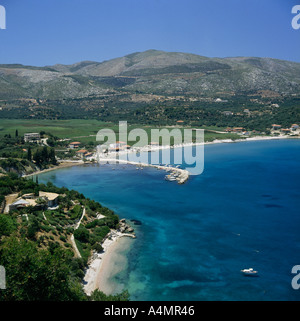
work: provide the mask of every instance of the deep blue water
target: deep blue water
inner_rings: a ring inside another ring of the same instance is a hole
[[[164,172],[151,168],[136,170],[135,166],[111,165],[100,166],[96,165],[79,166],[46,173],[38,177],[40,182],[52,181],[56,185],[78,190],[93,199],[112,209],[122,218],[142,220],[142,224],[137,230],[137,237],[129,254],[129,267],[116,278],[130,291],[132,300],[300,300],[300,290],[294,290],[291,285],[292,277],[291,270],[294,265],[300,264],[300,140],[280,140],[209,145],[205,145],[205,170],[200,176],[192,176],[185,185],[164,181]],[[256,278],[242,276],[239,270],[250,267],[259,271],[260,276]]]

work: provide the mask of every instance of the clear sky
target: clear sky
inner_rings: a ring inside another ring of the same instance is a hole
[[[6,8],[7,30],[0,30],[0,63],[17,63],[40,66],[51,65],[58,63],[70,64],[84,60],[102,61],[149,49],[193,53],[210,57],[246,56],[269,57],[300,62],[300,30],[294,30],[291,26],[292,15],[291,10],[294,5],[300,4],[300,0],[0,0],[0,4]]]

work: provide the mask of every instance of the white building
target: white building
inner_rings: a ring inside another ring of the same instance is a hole
[[[27,142],[36,142],[40,141],[41,137],[40,139],[40,134],[38,133],[25,133],[24,136],[24,141]]]

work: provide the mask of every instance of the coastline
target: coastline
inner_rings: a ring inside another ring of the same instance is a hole
[[[119,267],[114,264],[114,257],[118,249],[124,249],[124,244],[121,240],[129,238],[135,238],[135,235],[131,234],[123,233],[115,230],[111,230],[104,242],[102,243],[103,251],[99,253],[93,253],[87,268],[83,281],[84,285],[83,287],[86,294],[89,295],[95,290],[98,289],[108,295],[109,295],[115,292],[115,285],[109,281],[109,278],[123,270],[124,266],[122,265],[123,269]]]
[[[273,140],[288,139],[300,139],[300,137],[280,136],[256,136],[240,139],[234,140],[230,139],[216,140],[210,142],[198,143],[200,144],[193,143],[183,144],[171,146],[172,145],[167,145],[152,147],[154,146],[149,146],[138,148],[139,151],[144,152],[154,151],[173,148],[187,147],[189,146],[217,144],[226,143],[235,143],[249,141]],[[108,155],[102,158],[98,158],[96,154],[87,161],[85,162],[82,160],[64,160],[56,166],[42,170],[37,171],[29,174],[23,175],[24,178],[45,173],[50,171],[57,170],[64,168],[82,165],[91,164],[91,160],[95,161],[104,162],[119,162],[120,160],[117,156],[132,153],[137,151],[133,150],[132,151],[128,151],[116,153],[114,152],[110,153],[109,156],[116,156],[109,159]],[[167,168],[165,166],[153,165],[149,164],[141,164],[144,166],[153,166],[162,169],[168,170],[175,169],[171,167]],[[123,162],[132,165],[141,165],[140,163],[132,162],[123,160]]]
[[[87,164],[85,162],[81,161],[64,161],[60,163],[58,164],[60,165],[56,165],[56,166],[41,170],[28,174],[21,176],[25,178],[28,177],[41,174],[44,173],[55,170],[58,170],[64,168],[76,166],[81,165]]]
[[[165,165],[155,164],[136,162],[128,160],[127,155],[135,153],[145,152],[149,152],[168,149],[182,148],[186,147],[216,144],[225,143],[235,143],[249,141],[274,140],[300,138],[300,137],[296,137],[278,136],[275,137],[271,136],[256,136],[254,137],[244,138],[236,140],[229,139],[219,140],[215,140],[210,142],[192,143],[186,143],[170,146],[172,145],[149,146],[151,145],[140,147],[129,150],[125,150],[117,152],[112,152],[108,154],[104,153],[96,153],[93,159],[99,163],[103,162],[111,164],[126,164],[138,166],[143,167],[152,167],[169,172],[171,171],[174,176],[175,173],[176,177],[175,179],[178,184],[184,184],[188,180],[191,173],[186,169],[177,168],[180,166],[173,167],[169,164]]]
[[[214,140],[209,142],[193,143],[184,143],[176,145],[167,145],[151,146],[149,145],[141,147],[135,147],[135,149],[117,152],[112,152],[108,154],[101,154],[102,158],[97,157],[97,155],[92,158],[97,161],[120,161],[116,156],[139,152],[148,152],[161,150],[173,148],[187,147],[191,146],[204,145],[216,144],[227,143],[234,143],[250,141],[274,140],[289,139],[300,139],[300,137],[282,136],[253,136],[255,137],[250,137],[233,140],[231,139],[226,139]],[[110,158],[107,156],[115,156],[114,158]],[[132,162],[134,165],[139,163]]]
[[[84,286],[83,287],[86,294],[90,295],[96,288],[108,295],[112,294],[116,289],[116,285],[110,280],[112,276],[121,271],[120,267],[116,267],[114,263],[114,254],[124,246],[119,240],[125,236],[133,237],[132,235],[113,230],[112,230],[102,244],[103,252],[99,253],[93,253],[90,259],[83,281]],[[206,142],[202,144],[207,145],[225,143],[232,143],[250,141],[275,140],[288,139],[299,139],[299,137],[290,137],[282,136],[278,137],[264,136],[266,137],[259,136],[255,137],[247,138],[236,140],[227,139],[221,140],[215,140],[211,142]],[[38,174],[63,168],[86,164],[82,161],[69,161],[63,162],[59,165],[55,167],[47,169],[27,175],[26,176],[38,175]],[[179,146],[170,146],[144,147],[139,150],[143,152],[164,149],[197,145],[195,144],[182,144]],[[117,153],[110,153],[109,158],[105,157],[98,160],[106,162],[112,161],[119,162],[118,155]],[[137,163],[127,161],[123,161],[123,163],[127,163],[133,165],[137,165]],[[162,169],[175,169],[171,167],[159,166]],[[150,164],[142,164],[146,166],[154,166]],[[93,159],[97,160],[96,155]],[[132,153],[136,151],[128,151]]]

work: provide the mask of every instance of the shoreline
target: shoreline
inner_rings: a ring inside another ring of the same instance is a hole
[[[111,273],[113,273],[114,267],[112,264],[112,256],[115,252],[117,248],[120,237],[116,236],[115,239],[108,244],[104,242],[103,247],[105,246],[104,252],[99,254],[99,253],[94,257],[92,257],[87,271],[84,278],[84,281],[87,282],[84,286],[85,293],[89,295],[93,290],[98,289],[106,294],[112,294],[115,288],[115,284],[110,282]],[[249,141],[273,140],[288,139],[288,137],[261,137],[260,136],[251,138],[241,139],[237,141],[227,140],[220,140],[209,142],[204,143],[204,145],[207,145],[223,143],[231,143]],[[104,158],[98,160],[107,162],[112,161],[121,163],[125,163],[133,165],[141,164],[134,162],[126,161],[121,159],[113,158]],[[150,151],[171,148],[175,148],[180,146],[158,146],[155,148],[149,148],[141,151]],[[163,167],[169,170],[175,168]],[[151,164],[143,164],[146,166],[151,166]],[[188,146],[196,145],[194,144],[189,144]],[[119,156],[116,153],[115,156]]]
[[[95,153],[96,156],[92,157],[93,160],[98,161],[126,161],[123,159],[117,158],[118,156],[123,155],[140,152],[148,152],[161,150],[178,148],[194,146],[201,145],[209,145],[213,144],[232,143],[245,142],[254,141],[271,140],[292,139],[300,139],[300,137],[282,136],[253,136],[255,137],[250,137],[233,140],[231,139],[226,139],[214,140],[209,142],[193,143],[184,143],[176,145],[166,145],[152,146],[148,145],[141,147],[135,147],[135,149],[122,151],[118,152],[112,152],[108,154],[100,154],[105,157],[101,158]],[[133,165],[142,164],[135,162],[131,162]],[[144,165],[149,165],[148,163]]]
[[[155,151],[173,148],[188,147],[188,146],[205,145],[217,144],[228,143],[234,143],[250,141],[274,140],[289,139],[300,139],[300,137],[278,136],[257,136],[234,140],[230,139],[216,140],[210,142],[198,143],[199,144],[193,143],[183,144],[171,146],[172,145],[162,145],[154,147],[152,146],[145,146],[137,149],[141,152],[146,152]],[[92,164],[91,162],[92,160],[102,162],[119,162],[120,160],[116,156],[123,155],[136,152],[136,150],[127,151],[118,153],[111,153],[103,158],[98,158],[96,154],[87,161],[85,162],[82,160],[64,160],[59,163],[59,165],[49,168],[42,170],[37,171],[32,173],[23,175],[24,178],[45,173],[51,171],[75,166]],[[165,167],[159,169],[166,169],[167,166],[154,165],[150,164],[143,164],[135,162],[126,161],[121,159],[121,163],[122,162],[131,165],[153,166],[156,167]],[[173,167],[168,167],[167,169],[170,170],[177,169]],[[108,156],[115,156],[112,158],[108,158]]]
[[[89,261],[83,280],[83,287],[85,294],[90,295],[94,290],[98,289],[108,295],[112,294],[114,292],[116,285],[109,280],[113,273],[115,274],[123,270],[113,271],[112,258],[117,249],[120,244],[119,240],[125,236],[133,238],[134,236],[131,234],[122,233],[113,229],[102,244],[103,252],[99,253],[93,253]],[[226,143],[234,143],[252,141],[272,140],[291,139],[299,139],[300,137],[289,137],[281,136],[277,137],[267,136],[258,136],[235,140],[228,139],[220,140],[215,140],[211,142],[205,142],[200,144],[207,145]],[[171,170],[188,171],[171,167],[148,164],[144,164],[122,160],[117,158],[108,158],[97,159],[96,155],[93,159],[106,162],[112,161],[118,163],[126,163],[132,165],[151,166],[170,171]],[[36,175],[54,170],[80,165],[89,164],[82,161],[63,161],[58,166],[23,176],[26,177]],[[193,143],[191,144],[182,144],[179,146],[168,146],[146,147],[138,149],[142,152],[153,151],[164,149],[176,148],[187,146],[193,146],[198,144]],[[135,152],[137,151],[126,151],[125,154]],[[119,154],[114,153],[115,157],[119,156]],[[106,156],[114,156],[111,154]]]
[[[50,171],[57,170],[64,168],[66,168],[81,165],[89,164],[82,161],[63,161],[57,165],[53,167],[41,170],[39,170],[35,172],[21,176],[24,178],[28,177],[45,173]]]
[[[234,140],[230,139],[219,140],[215,140],[211,142],[191,143],[186,143],[170,146],[172,145],[162,145],[153,147],[149,145],[133,149],[134,150],[127,150],[118,152],[114,152],[109,154],[101,153],[96,152],[95,156],[92,158],[99,163],[103,162],[110,164],[126,164],[138,166],[143,167],[152,167],[169,172],[171,171],[173,175],[176,174],[176,180],[178,184],[184,184],[188,180],[191,173],[186,169],[182,169],[177,166],[173,168],[170,164],[164,165],[154,164],[131,161],[128,159],[128,155],[135,153],[148,152],[170,149],[189,147],[193,146],[208,145],[224,143],[233,143],[255,141],[269,140],[292,139],[299,139],[300,137],[296,137],[276,136],[277,137],[269,136],[257,136]]]
[[[83,280],[84,287],[84,292],[89,296],[94,290],[98,289],[104,293],[108,295],[112,294],[114,291],[114,285],[109,282],[109,278],[111,277],[113,273],[115,274],[121,271],[123,269],[119,269],[118,271],[112,269],[111,265],[112,257],[115,253],[117,248],[120,243],[119,241],[125,237],[130,238],[135,238],[135,234],[122,233],[112,229],[102,244],[103,250],[102,252],[93,253],[85,273]]]

